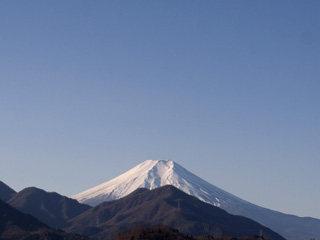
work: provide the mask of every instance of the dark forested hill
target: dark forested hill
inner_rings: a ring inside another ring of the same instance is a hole
[[[139,225],[164,225],[178,229],[181,233],[196,236],[205,235],[238,237],[247,236],[249,237],[260,234],[260,229],[268,239],[279,240],[285,239],[278,234],[250,219],[244,217],[232,215],[221,209],[210,204],[206,204],[198,199],[183,192],[172,186],[165,186],[153,190],[139,189],[127,196],[121,199],[109,202],[105,202],[91,209],[76,217],[70,221],[67,230],[90,236],[94,236],[98,239],[109,239],[114,236],[119,232]]]
[[[54,228],[64,228],[66,221],[84,212],[90,208],[90,206],[83,204],[78,203],[76,200],[66,197],[54,192],[49,193],[41,189],[33,187],[29,187],[24,189],[13,196],[8,202],[12,206],[24,213],[30,214],[38,219],[42,222]]]
[[[0,239],[3,240],[51,240],[88,240],[88,238],[86,237],[74,234],[69,234],[61,231],[57,231],[52,229],[48,226],[31,216],[20,212],[6,203],[0,200]]]
[[[11,188],[7,185],[1,181],[0,182],[0,200],[4,201],[8,201],[16,192]]]

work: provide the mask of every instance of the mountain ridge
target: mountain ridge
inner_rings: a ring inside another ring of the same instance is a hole
[[[34,187],[28,187],[15,194],[12,198],[6,202],[23,213],[30,214],[38,219],[42,222],[54,228],[58,228],[59,229],[63,228],[68,220],[82,213],[90,208],[90,206],[83,204],[78,203],[77,201],[61,195],[55,192],[47,192],[44,190]]]
[[[0,181],[0,200],[5,201],[5,202],[9,200],[15,193],[16,195],[16,191],[14,190],[6,184],[4,182]]]
[[[62,231],[58,231],[51,228],[34,217],[28,214],[24,214],[8,204],[1,200],[0,201],[0,240],[45,240],[57,240],[61,239],[68,240],[88,240],[90,238],[71,233],[66,233]]]
[[[113,179],[71,197],[78,200],[79,202],[88,204],[94,206],[104,201],[108,201],[118,199],[127,195],[138,188],[143,188],[152,189],[166,185],[171,185],[176,187],[191,195],[198,197],[202,201],[210,203],[215,206],[221,206],[221,200],[216,197],[212,200],[212,195],[224,195],[224,204],[227,204],[235,199],[244,203],[249,203],[244,200],[233,195],[211,184],[185,169],[178,164],[170,160],[147,160],[142,163]],[[210,189],[212,191],[208,192],[202,188]]]
[[[106,239],[118,232],[141,225],[148,225],[152,226],[160,224],[178,229],[181,233],[197,236],[204,235],[227,236],[237,237],[244,236],[250,237],[259,234],[261,228],[268,239],[281,240],[285,240],[280,235],[250,219],[241,216],[231,215],[222,209],[206,203],[182,191],[171,185],[166,185],[152,190],[146,189],[138,189],[125,197],[116,200],[103,202],[69,221],[70,226],[66,230],[83,234],[99,239]]]
[[[94,206],[104,201],[108,201],[121,198],[132,192],[138,188],[145,188],[152,189],[166,185],[171,185],[203,201],[219,207],[232,214],[245,216],[254,220],[274,230],[289,239],[298,240],[302,240],[320,237],[320,219],[310,218],[303,218],[271,210],[248,202],[225,191],[202,179],[171,160],[148,160],[143,162],[115,178],[73,196],[71,197],[76,199],[80,202],[86,203]]]

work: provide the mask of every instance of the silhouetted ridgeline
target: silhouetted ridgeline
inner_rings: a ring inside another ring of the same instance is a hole
[[[64,229],[70,232],[74,232],[99,239],[111,239],[118,233],[137,226],[148,224],[148,226],[163,225],[178,229],[181,233],[196,236],[208,235],[215,236],[225,236],[238,237],[259,235],[260,229],[268,239],[277,240],[285,240],[282,236],[254,221],[245,217],[232,215],[221,209],[210,204],[205,203],[196,198],[185,193],[172,186],[168,185],[153,190],[143,189],[138,189],[132,193],[125,197],[114,201],[105,202],[86,211],[68,222],[69,226]]]
[[[20,212],[4,202],[0,200],[0,239],[3,240],[89,240],[89,238],[75,234],[71,234],[60,231],[55,230],[37,220],[34,217]]]
[[[6,202],[23,213],[30,214],[35,217],[42,222],[48,225],[53,228],[62,229],[66,226],[67,221],[77,216],[82,213],[91,208],[91,207],[85,204],[79,204],[76,200],[66,197],[54,192],[47,192],[41,189],[33,187],[28,187],[17,193],[9,200]]]
[[[274,240],[285,240],[282,236],[254,221],[245,217],[230,214],[219,208],[204,202],[170,185],[164,186],[151,190],[139,188],[124,198],[102,203],[94,208],[64,196],[33,187],[27,188],[17,193],[2,183],[3,195],[12,197],[7,201],[12,207],[2,201],[0,210],[1,214],[0,239],[12,240],[19,239],[42,239],[46,240],[55,239],[88,239],[80,235],[87,236],[97,240],[112,240],[117,236],[123,238],[128,237],[126,230],[130,232],[130,240],[134,238],[149,239],[195,239],[202,240],[211,239],[230,240],[230,237],[239,239],[244,236],[248,238],[259,234],[261,229],[266,239]],[[65,231],[56,231],[60,228]],[[21,211],[30,215],[22,214]]]
[[[0,200],[4,201],[5,202],[9,200],[16,192],[11,188],[7,185],[1,181],[0,182]]]

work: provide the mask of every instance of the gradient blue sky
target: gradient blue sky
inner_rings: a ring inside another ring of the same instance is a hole
[[[213,184],[255,204],[287,213],[320,218],[319,200],[320,196],[319,178],[320,162],[320,43],[320,1],[257,1],[186,1],[163,0],[159,1],[0,1],[0,179],[17,191],[29,186],[34,186],[69,196],[85,190],[115,177],[147,159],[171,159]]]

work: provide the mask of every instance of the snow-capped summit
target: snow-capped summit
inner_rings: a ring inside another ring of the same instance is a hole
[[[285,214],[258,206],[241,199],[209,183],[190,172],[178,164],[170,160],[147,160],[119,176],[107,182],[101,184],[95,187],[71,197],[81,202],[94,206],[104,201],[109,201],[121,198],[129,194],[138,188],[145,188],[152,189],[166,185],[172,185],[188,194],[193,196],[205,202],[212,204],[221,208],[232,214],[240,215],[248,217],[278,232],[288,239],[296,240],[315,239],[320,237],[320,219],[302,218]],[[271,197],[275,196],[266,196],[266,198]]]
[[[210,203],[216,206],[227,205],[231,203],[246,202],[211,184],[198,177],[178,164],[170,160],[147,160],[121,175],[107,182],[101,184],[95,187],[73,196],[72,198],[77,199],[79,202],[88,204],[94,206],[104,201],[108,201],[121,198],[129,194],[138,188],[154,189],[166,185],[172,185],[185,192],[198,198],[203,201]]]

